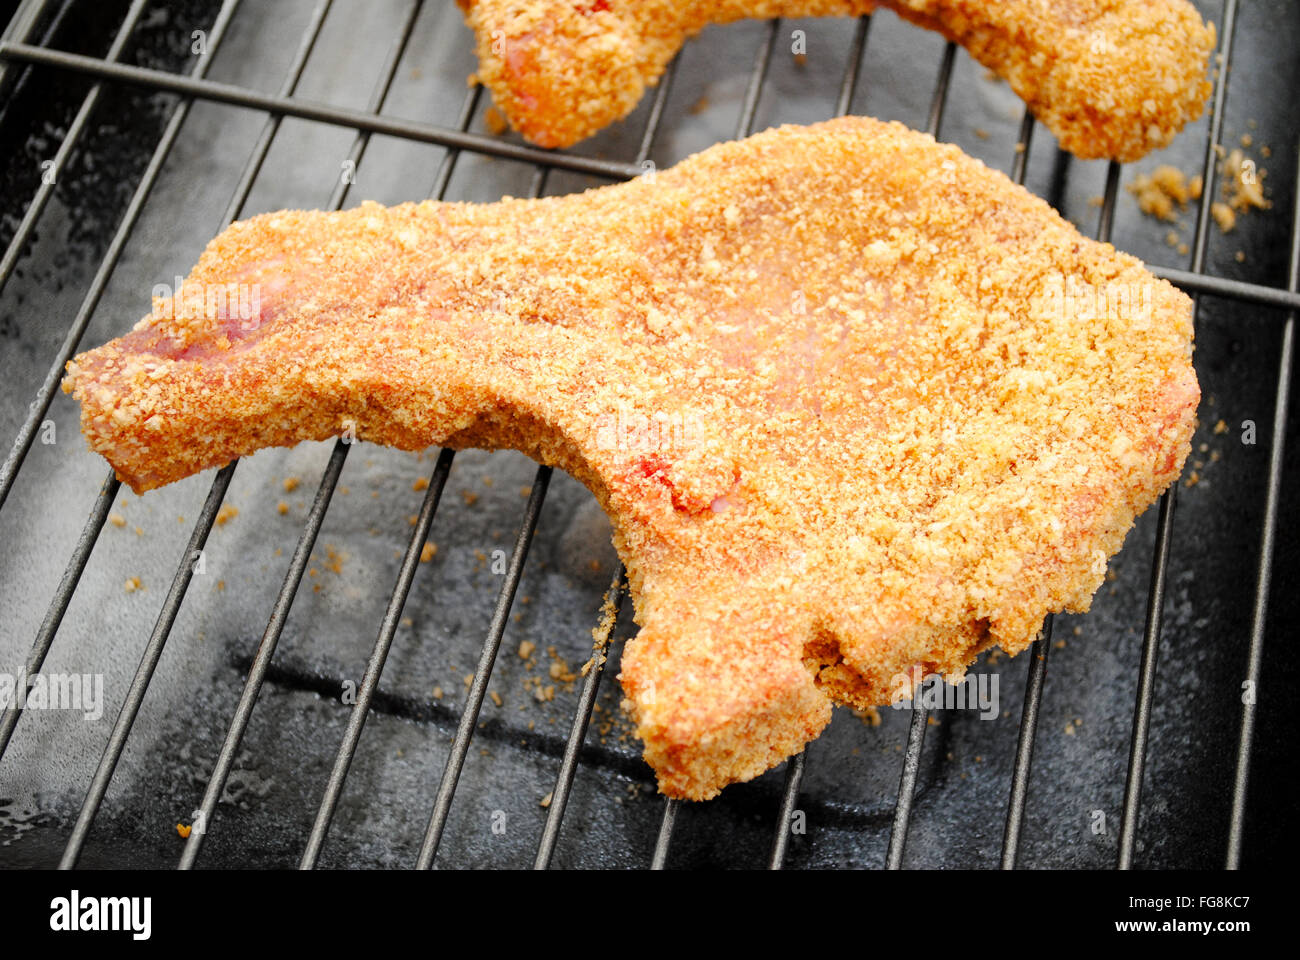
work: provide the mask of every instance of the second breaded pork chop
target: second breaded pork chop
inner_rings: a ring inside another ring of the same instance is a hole
[[[637,0],[458,0],[477,39],[478,76],[512,125],[528,140],[543,147],[567,147],[632,112],[648,86],[654,85],[686,38],[708,25],[748,18],[861,15],[883,6],[966,47],[974,59],[1004,78],[1066,149],[1083,158],[1108,158],[1129,162],[1168,144],[1182,127],[1198,118],[1211,89],[1206,74],[1216,35],[1186,0]]]
[[[352,427],[359,438],[415,451],[434,445],[517,449],[580,478],[610,513],[641,628],[624,652],[621,680],[663,792],[698,799],[779,763],[819,733],[835,704],[886,703],[913,670],[956,674],[992,643],[1016,653],[1031,642],[1048,611],[1085,609],[1136,516],[1180,473],[1199,395],[1191,360],[1191,301],[1129,256],[1083,237],[1042,201],[954,147],[896,125],[852,117],[805,128],[787,127],[711,148],[654,177],[557,198],[271,213],[232,225],[212,242],[180,291],[123,337],[75,358],[64,385],[81,404],[84,435],[136,491],[148,490],[268,446],[330,437]]]

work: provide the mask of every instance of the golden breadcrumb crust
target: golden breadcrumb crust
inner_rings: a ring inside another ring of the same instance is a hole
[[[1191,362],[1191,301],[1129,256],[1081,236],[1045,203],[959,150],[897,124],[851,117],[715,146],[658,175],[565,197],[265,214],[230,226],[206,248],[178,299],[160,300],[131,333],[71,361],[64,386],[81,404],[85,437],[140,492],[266,447],[341,434],[416,451],[431,446],[513,448],[571,473],[592,489],[611,516],[641,628],[624,653],[621,678],[663,792],[707,799],[727,783],[752,777],[796,752],[829,721],[832,702],[862,707],[888,702],[910,670],[955,675],[992,643],[1014,653],[1031,642],[1049,610],[1084,610],[1134,519],[1181,471],[1200,394]],[[236,282],[261,292],[254,316],[214,307],[210,292]]]
[[[542,147],[567,147],[630,113],[687,38],[709,24],[748,18],[861,15],[883,6],[964,46],[976,60],[1003,77],[1066,149],[1083,158],[1113,158],[1127,163],[1168,144],[1183,126],[1199,117],[1212,87],[1205,76],[1216,35],[1187,0],[884,0],[635,0],[457,0],[476,36],[479,81],[486,85],[511,125],[530,141]]]

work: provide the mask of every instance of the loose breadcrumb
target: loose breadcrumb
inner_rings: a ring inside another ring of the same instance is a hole
[[[881,726],[883,719],[880,714],[878,708],[874,706],[859,708],[853,708],[852,713],[866,725],[874,728]]]
[[[1233,210],[1228,204],[1221,202],[1214,202],[1211,206],[1211,213],[1221,232],[1226,233],[1230,232],[1236,227],[1236,215]]]
[[[123,528],[126,524],[126,519],[122,515],[115,512],[109,514],[108,520],[114,527]]]
[[[125,581],[125,586],[124,588],[126,593],[133,593],[143,588],[142,587],[141,577],[136,576],[132,576]]]
[[[509,127],[509,124],[506,118],[495,106],[491,106],[484,112],[484,119],[485,125],[489,132],[495,135],[504,134]]]
[[[343,563],[347,555],[330,545],[326,545],[326,560],[323,564],[324,567],[337,575],[341,575]]]
[[[431,561],[436,555],[438,549],[436,544],[432,542],[426,542],[422,547],[420,555],[420,562],[427,563]]]
[[[1234,149],[1223,158],[1220,165],[1221,191],[1226,198],[1229,206],[1237,213],[1244,213],[1252,209],[1268,209],[1272,203],[1266,199],[1263,190],[1263,182],[1267,175],[1267,170],[1258,166],[1239,149]]]
[[[1192,194],[1185,175],[1175,167],[1162,164],[1149,174],[1139,173],[1127,188],[1136,198],[1140,210],[1144,213],[1162,220],[1173,221],[1177,219],[1177,211],[1185,208]]]

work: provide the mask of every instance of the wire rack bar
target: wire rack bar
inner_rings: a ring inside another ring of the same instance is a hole
[[[538,470],[495,609],[454,740],[446,762],[430,819],[417,861],[417,869],[430,869],[437,852],[490,677],[507,623],[510,610],[523,570],[553,471],[552,467],[542,466]],[[540,182],[534,192],[535,197],[541,193]]]
[[[863,58],[870,31],[871,17],[869,13],[858,18],[844,74],[834,109],[834,115],[840,117],[848,114],[859,85]]]
[[[560,770],[551,795],[551,800],[534,864],[534,869],[543,870],[549,867],[557,844],[569,795],[576,772],[579,754],[586,737],[605,664],[614,641],[614,630],[626,592],[624,585],[625,570],[620,564],[610,586],[614,603],[613,622],[603,647],[593,652],[580,694],[578,704],[566,742]]]
[[[507,140],[433,124],[403,120],[303,99],[265,93],[232,84],[178,75],[159,70],[105,62],[97,58],[25,44],[0,43],[0,60],[55,67],[102,79],[240,107],[431,144],[612,179],[628,179],[640,173],[626,164],[517,144]]]
[[[672,835],[681,803],[678,799],[669,797],[665,800],[663,817],[652,854],[651,870],[662,870],[666,868],[667,859],[670,849]]]
[[[1157,277],[1169,281],[1190,294],[1206,294],[1271,307],[1290,310],[1300,309],[1300,292],[1279,289],[1250,282],[1197,273],[1160,265],[1147,264],[1146,269]]]
[[[1284,458],[1291,389],[1291,371],[1294,349],[1296,314],[1291,312],[1284,325],[1280,355],[1265,505],[1265,516],[1260,543],[1256,594],[1253,609],[1246,678],[1242,688],[1242,716],[1234,781],[1228,845],[1225,866],[1233,870],[1240,868],[1245,827],[1246,800],[1264,641]],[[1296,290],[1300,271],[1300,164],[1298,164],[1295,191],[1288,282],[1289,289]]]
[[[1139,820],[1141,793],[1153,700],[1177,486],[1176,481],[1160,498],[1147,609],[1122,813],[1117,869],[1131,869]],[[1214,195],[1216,146],[1221,139],[1238,4],[1236,0],[1225,0],[1221,49],[1202,175],[1203,188],[1198,208],[1191,266],[1192,273],[1202,273],[1208,244],[1211,199]],[[1194,306],[1194,319],[1199,310],[1199,299]]]
[[[909,825],[925,732],[928,720],[926,708],[917,704],[914,698],[902,770],[900,776],[900,783],[886,859],[886,868],[892,870],[901,869]]]
[[[386,611],[349,719],[343,740],[339,748],[300,866],[310,870],[316,865],[350,769],[370,707],[420,561],[421,552],[426,542],[456,453],[445,447],[439,454],[400,568],[399,576]]]
[[[353,444],[345,435],[336,441],[275,604],[272,615],[256,652],[237,706],[198,811],[202,829],[192,829],[182,853],[179,869],[192,869],[208,831],[258,698],[332,497]],[[393,42],[367,108],[376,113],[382,109],[422,8],[422,0],[413,0]],[[356,164],[363,158],[371,136],[368,131],[358,131],[348,157]],[[332,209],[340,209],[351,185],[350,180],[341,179],[332,192]]]
[[[768,865],[770,870],[779,870],[783,868],[792,829],[792,823],[796,809],[800,784],[805,770],[806,758],[806,751],[802,751],[787,761],[786,776],[777,829],[774,834]]]
[[[735,139],[743,139],[751,134],[762,92],[765,79],[769,69],[780,25],[780,18],[775,18],[765,23],[764,40],[759,46],[754,65],[750,74],[737,123]]]
[[[1032,761],[1054,621],[1054,617],[1049,614],[1045,621],[1042,636],[1034,641],[1030,651],[1030,661],[1014,762],[1011,793],[1008,802],[1001,858],[1001,868],[1008,870],[1016,868],[1019,852],[1019,841],[1024,819]]]

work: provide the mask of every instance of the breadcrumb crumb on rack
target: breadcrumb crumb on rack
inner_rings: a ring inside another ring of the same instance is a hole
[[[1243,213],[1253,209],[1265,210],[1271,207],[1271,202],[1265,197],[1263,182],[1267,175],[1267,170],[1259,166],[1239,149],[1234,149],[1222,158],[1220,165],[1221,191],[1233,211]]]
[[[494,135],[500,135],[506,132],[509,128],[509,124],[505,116],[494,106],[488,108],[484,114],[484,123],[488,131]]]
[[[1222,234],[1230,232],[1236,227],[1236,216],[1233,210],[1228,204],[1221,202],[1214,202],[1211,206],[1211,213]]]
[[[1178,212],[1186,209],[1189,201],[1199,200],[1203,190],[1203,179],[1198,175],[1189,179],[1181,170],[1170,165],[1160,165],[1149,174],[1139,173],[1126,189],[1135,196],[1140,210],[1147,215],[1170,222],[1176,221]]]

